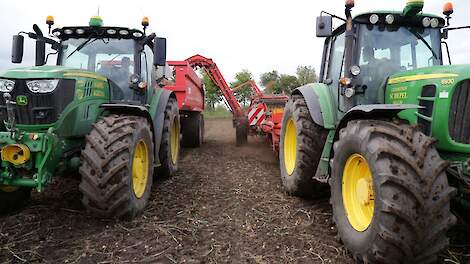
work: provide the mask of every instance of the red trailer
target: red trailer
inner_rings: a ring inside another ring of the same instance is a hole
[[[205,99],[203,83],[194,71],[191,65],[186,61],[167,61],[173,73],[173,77],[164,88],[172,91],[176,94],[178,105],[180,112],[180,119],[182,135],[182,143],[183,147],[199,147],[202,145],[204,137],[204,121],[202,113],[204,109],[204,97]]]

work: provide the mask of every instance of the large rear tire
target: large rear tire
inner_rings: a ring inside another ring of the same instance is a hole
[[[21,208],[30,200],[31,192],[30,188],[21,187],[7,186],[0,185],[0,214],[3,214],[11,212]]]
[[[86,138],[86,145],[81,156],[81,166],[79,170],[82,177],[79,188],[83,196],[82,203],[89,210],[101,217],[110,218],[116,218],[130,220],[142,213],[149,200],[153,180],[154,158],[154,148],[151,129],[147,119],[141,117],[112,115],[103,118],[93,125],[91,132]]]
[[[434,140],[426,136],[415,127],[409,125],[375,120],[350,121],[346,127],[340,131],[339,141],[334,144],[334,157],[332,161],[332,174],[330,179],[333,216],[340,238],[357,260],[367,263],[435,263],[440,251],[447,247],[449,242],[445,232],[457,221],[450,211],[450,200],[455,189],[449,187],[446,174],[447,162],[442,160],[433,145]]]
[[[203,115],[198,112],[187,113],[187,117],[181,120],[182,122],[182,142],[183,147],[190,148],[197,148],[202,146],[204,138],[204,122]]]
[[[167,178],[173,176],[177,172],[178,166],[178,162],[180,151],[180,117],[177,102],[175,98],[170,98],[168,102],[165,110],[165,114],[160,148],[159,155],[161,166],[157,168],[157,177]]]
[[[322,154],[323,147],[327,137],[328,131],[314,123],[308,110],[304,97],[295,94],[287,103],[284,110],[279,151],[280,157],[280,166],[282,182],[285,189],[289,194],[299,196],[315,196],[324,194],[324,185],[313,179]]]

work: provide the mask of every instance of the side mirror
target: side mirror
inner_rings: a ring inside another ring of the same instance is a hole
[[[36,42],[36,52],[35,65],[37,66],[41,66],[45,64],[46,43],[44,39],[37,39]]]
[[[332,34],[332,17],[330,16],[318,16],[316,20],[316,36],[319,37],[330,37]]]
[[[24,47],[24,37],[20,35],[15,35],[13,36],[12,47],[11,62],[14,63],[20,63],[22,62]]]
[[[153,53],[154,53],[154,65],[157,66],[165,66],[166,64],[166,38],[155,38]]]

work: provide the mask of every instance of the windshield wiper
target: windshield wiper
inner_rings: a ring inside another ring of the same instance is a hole
[[[431,46],[419,33],[415,32],[408,28],[406,28],[407,30],[420,40],[421,40],[432,53],[434,58],[437,60],[439,59],[433,48]]]
[[[88,39],[83,42],[74,50],[67,56],[67,59],[73,55],[75,53],[79,51],[84,48],[87,44],[92,43],[98,39],[96,38],[92,40],[92,34]]]

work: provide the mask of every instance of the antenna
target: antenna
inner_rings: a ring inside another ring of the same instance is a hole
[[[100,7],[98,4],[97,11],[97,16],[101,15],[100,14]]]

